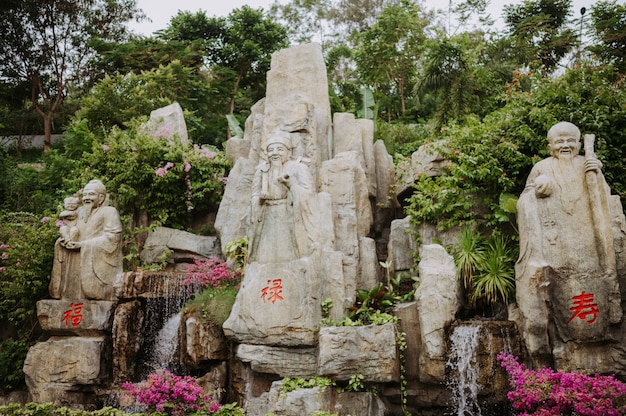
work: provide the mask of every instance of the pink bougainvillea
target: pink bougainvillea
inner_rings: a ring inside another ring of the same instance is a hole
[[[145,405],[149,412],[160,412],[167,415],[178,416],[187,415],[202,410],[202,414],[213,414],[219,412],[221,405],[211,399],[193,377],[175,375],[166,370],[159,370],[149,375],[147,379],[139,383],[124,383],[123,387],[127,394],[135,398],[140,403]]]
[[[188,286],[197,285],[201,287],[214,287],[218,288],[225,283],[227,284],[236,281],[241,275],[241,271],[232,271],[227,262],[223,262],[216,258],[208,259],[195,258],[193,263],[188,266],[188,275],[182,283]]]
[[[600,375],[590,376],[576,372],[555,371],[549,368],[544,368],[540,370],[529,370],[512,355],[501,352],[498,359],[511,377],[510,384],[513,390],[508,393],[508,397],[514,409],[519,412],[519,416],[553,416],[568,415],[591,416],[618,416],[626,414],[626,385],[613,377]]]

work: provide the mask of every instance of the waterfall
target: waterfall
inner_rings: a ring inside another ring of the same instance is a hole
[[[180,311],[185,302],[193,297],[194,291],[190,288],[179,283],[183,280],[176,274],[161,274],[154,278],[149,280],[149,292],[153,296],[146,298],[146,313],[142,330],[143,338],[141,349],[138,355],[147,358],[140,366],[138,373],[141,380],[157,369],[166,369],[176,374],[182,370],[180,361],[177,356],[179,341],[178,332],[181,319]]]
[[[476,355],[480,332],[480,328],[479,323],[455,327],[450,338],[450,353],[449,358],[446,364],[451,371],[451,380],[448,385],[452,390],[452,398],[456,411],[455,416],[475,416],[482,415],[481,410],[478,404],[478,398],[479,386],[477,381],[479,373]]]
[[[171,369],[171,364],[180,362],[175,356],[179,342],[178,334],[181,320],[181,313],[176,313],[167,319],[167,320],[156,336],[150,361],[154,368],[161,369]]]

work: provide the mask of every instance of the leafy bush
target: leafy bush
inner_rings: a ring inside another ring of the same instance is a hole
[[[515,300],[515,279],[514,266],[517,255],[517,249],[510,239],[497,231],[492,233],[488,238],[483,237],[477,229],[472,227],[462,227],[456,245],[450,247],[455,263],[458,278],[462,283],[470,302],[474,307],[480,300],[488,305],[493,305],[499,302],[507,304]]]
[[[183,306],[183,313],[195,313],[207,321],[222,325],[226,320],[230,314],[236,298],[238,290],[236,287],[230,286],[220,288],[208,287],[198,294]]]
[[[122,131],[114,127],[102,143],[94,143],[90,151],[85,153],[76,169],[74,177],[66,178],[65,188],[76,191],[91,179],[97,178],[103,181],[114,200],[114,204],[122,216],[126,215],[136,219],[144,211],[152,221],[178,228],[190,223],[193,211],[207,212],[213,210],[219,205],[225,180],[226,170],[230,167],[230,163],[224,154],[213,148],[196,146],[189,148],[177,143],[154,139],[131,130]]]
[[[88,128],[96,133],[100,137],[113,127],[126,128],[133,119],[145,119],[152,111],[177,101],[185,111],[185,119],[191,140],[196,143],[205,143],[218,144],[222,141],[217,134],[226,130],[226,119],[219,115],[216,106],[215,88],[212,88],[205,76],[191,68],[183,66],[180,61],[174,61],[167,65],[137,74],[119,74],[106,77],[94,86],[91,92],[82,99],[79,110],[76,114],[77,118],[88,120]],[[72,143],[80,148],[80,140],[72,140]]]
[[[50,272],[52,268],[54,242],[59,235],[53,219],[47,216],[39,217],[33,214],[20,212],[21,213],[0,213],[0,325],[10,339],[0,340],[0,386],[6,390],[22,387],[23,381],[22,367],[28,348],[36,341],[37,331],[36,302],[47,295]]]
[[[502,219],[497,213],[500,206],[500,195],[509,194],[519,195],[524,187],[527,176],[534,163],[549,155],[546,136],[550,127],[560,121],[568,121],[575,124],[585,133],[594,133],[597,137],[596,154],[603,164],[603,172],[613,191],[621,196],[622,204],[626,203],[626,172],[623,168],[623,161],[626,154],[626,90],[623,86],[625,81],[611,66],[601,67],[582,67],[568,70],[559,78],[543,77],[539,74],[518,73],[506,94],[506,106],[489,114],[481,121],[469,118],[464,126],[445,127],[440,142],[431,145],[451,162],[443,168],[442,176],[435,177],[421,176],[414,186],[415,191],[406,210],[416,224],[427,222],[437,224],[443,229],[483,220],[495,228],[503,228]]]
[[[524,365],[519,363],[517,357],[501,352],[498,359],[511,377],[510,384],[513,390],[508,393],[508,397],[514,409],[526,416],[540,415],[545,416],[573,415],[586,416],[617,416],[626,414],[626,385],[612,376],[590,376],[575,372],[555,371],[549,368],[544,368],[540,370],[527,370]]]
[[[0,407],[0,414],[4,416],[128,416],[129,414],[123,411],[110,407],[105,407],[95,411],[91,411],[74,409],[70,409],[66,407],[56,407],[51,403],[41,403],[43,404],[30,403],[23,405],[15,403]]]
[[[146,406],[149,412],[159,412],[167,415],[182,416],[202,410],[203,414],[217,414],[221,408],[220,404],[211,399],[193,377],[175,375],[166,370],[158,370],[154,373],[150,374],[146,380],[136,384],[127,382],[122,385],[127,394],[135,398],[140,403]]]

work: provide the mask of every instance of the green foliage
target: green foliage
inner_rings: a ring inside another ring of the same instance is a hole
[[[62,179],[53,168],[49,168],[50,158],[46,155],[36,159],[31,164],[29,160],[17,157],[12,157],[0,150],[0,187],[0,209],[11,212],[25,211],[41,213],[47,210],[54,210],[58,201],[55,198],[55,191],[60,185]]]
[[[25,83],[29,84],[31,105],[30,110],[42,116],[46,136],[43,142],[47,149],[50,145],[50,135],[54,114],[61,108],[65,99],[72,87],[80,86],[83,80],[90,78],[89,58],[94,54],[91,41],[96,38],[118,40],[125,36],[125,23],[131,20],[142,16],[134,1],[115,1],[93,0],[82,1],[58,0],[51,3],[32,0],[25,0],[14,4],[10,7],[0,9],[0,71],[2,78],[15,86]]]
[[[460,230],[457,244],[450,248],[456,265],[458,278],[463,282],[466,294],[472,306],[476,306],[478,302],[483,302],[488,305],[494,305],[498,303],[508,304],[514,302],[515,284],[514,264],[517,257],[517,247],[516,243],[499,232],[494,232],[487,238],[483,237],[476,228],[465,227]]]
[[[374,24],[370,27],[360,31],[355,36],[356,49],[354,55],[361,82],[371,87],[381,116],[394,119],[405,116],[416,79],[417,66],[415,64],[423,52],[426,37],[425,28],[429,23],[418,4],[407,0],[403,0],[397,3],[391,3],[385,6]]]
[[[598,43],[587,48],[605,63],[613,63],[622,74],[626,73],[626,5],[620,4],[615,0],[604,0],[594,3],[591,9],[591,15],[593,30],[593,34]]]
[[[248,248],[248,238],[249,237],[245,236],[238,239],[234,240],[227,244],[225,249],[226,255],[230,261],[232,261],[235,265],[243,270],[242,273],[245,272],[245,265],[247,264]]]
[[[397,153],[403,156],[409,156],[419,148],[431,135],[430,127],[424,123],[415,124],[393,123],[388,123],[377,119],[375,137],[383,140],[389,153],[393,154]]]
[[[191,300],[184,305],[183,310],[184,313],[194,313],[198,316],[207,321],[222,325],[229,316],[237,295],[238,289],[233,286],[225,286],[220,288],[208,287],[198,294]]]
[[[506,106],[485,117],[481,122],[470,118],[465,126],[454,126],[444,129],[441,141],[427,145],[450,160],[439,177],[421,176],[414,186],[415,191],[409,200],[406,210],[415,224],[426,222],[436,224],[443,229],[484,221],[497,229],[505,229],[510,226],[505,217],[512,218],[502,208],[499,197],[504,194],[519,195],[524,187],[526,177],[533,164],[542,158],[548,156],[546,135],[549,128],[559,121],[570,121],[577,125],[583,133],[594,133],[598,139],[596,153],[603,164],[603,172],[613,191],[626,201],[626,171],[622,168],[625,152],[626,89],[613,67],[582,67],[567,71],[559,78],[543,77],[539,74],[517,74],[506,93]]]
[[[463,227],[460,231],[457,244],[452,247],[452,251],[458,278],[463,282],[465,289],[471,289],[477,272],[480,268],[480,266],[483,261],[485,254],[484,239],[482,235],[473,228],[467,227]]]
[[[143,212],[147,213],[149,220],[165,225],[180,228],[189,223],[194,210],[204,212],[214,210],[220,202],[226,171],[231,164],[224,154],[213,148],[196,146],[189,148],[177,143],[171,143],[165,140],[157,140],[131,130],[121,130],[113,128],[103,142],[93,144],[89,152],[84,153],[77,167],[76,176],[66,178],[65,188],[77,191],[90,179],[99,178],[105,185],[121,215],[136,218]]]
[[[44,403],[40,404],[34,403],[30,403],[23,405],[15,403],[7,405],[0,405],[0,414],[4,416],[129,416],[130,414],[120,410],[110,407],[105,407],[101,409],[93,411],[81,410],[64,407],[56,407],[51,403]]]
[[[30,335],[30,331],[24,330],[19,330],[14,337],[9,338],[0,342],[0,387],[0,393],[2,393],[17,389],[24,388],[24,374],[22,369],[28,350],[35,342]],[[3,414],[0,410],[0,414]]]
[[[567,26],[568,18],[571,14],[571,8],[572,0],[526,0],[520,4],[514,4],[506,5],[503,11],[505,23],[510,34],[511,44],[511,49],[515,51],[518,61],[522,65],[528,65],[534,70],[540,70],[547,74],[555,69],[562,58],[573,49],[577,42],[575,30]]]
[[[281,390],[281,394],[285,394],[299,389],[305,389],[319,387],[320,391],[324,391],[328,387],[335,386],[335,382],[330,379],[326,377],[320,376],[313,376],[309,379],[300,377],[291,378],[287,377],[282,380]]]
[[[214,92],[206,77],[194,69],[183,66],[180,61],[173,61],[166,65],[138,74],[132,73],[107,76],[95,85],[89,94],[85,95],[75,116],[74,125],[69,128],[70,140],[65,146],[70,152],[77,146],[84,149],[85,143],[89,146],[94,139],[104,137],[112,127],[127,128],[133,119],[140,118],[144,121],[152,111],[177,101],[185,111],[185,120],[190,140],[195,143],[221,144],[219,127],[222,126],[221,139],[225,138],[225,118],[219,123],[219,109],[211,106],[215,100]],[[87,130],[94,135],[80,134],[75,123],[87,123]]]
[[[36,311],[36,302],[47,295],[50,271],[52,267],[54,242],[58,236],[58,230],[55,226],[55,221],[47,216],[39,217],[29,213],[22,212],[18,213],[0,213],[0,325],[9,339],[0,339],[0,385],[4,389],[22,388],[23,378],[22,367],[28,349],[34,342],[36,338],[34,331],[37,322]]]
[[[492,305],[498,302],[501,302],[507,305],[515,301],[515,279],[514,264],[517,257],[516,253],[516,249],[508,238],[499,233],[493,233],[488,239],[483,260],[479,267],[479,273],[472,282],[473,286],[471,294],[471,300],[475,302],[483,297],[488,304]]]
[[[189,12],[180,12],[172,19],[168,28],[160,32],[160,36],[165,40],[174,39],[184,41],[202,40],[204,45],[204,56],[217,85],[228,99],[228,110],[221,114],[235,114],[236,105],[245,95],[251,99],[244,108],[248,108],[264,95],[265,75],[269,68],[272,53],[287,46],[287,29],[266,16],[259,10],[246,6],[233,10],[227,17],[216,17],[208,18],[203,10],[194,14]]]
[[[53,254],[52,248],[58,235],[58,230],[55,226],[55,221],[47,216],[41,217],[25,212],[0,214],[0,322],[9,322],[14,325],[20,324],[34,313],[36,302],[45,296],[47,289],[49,273],[52,268]]]

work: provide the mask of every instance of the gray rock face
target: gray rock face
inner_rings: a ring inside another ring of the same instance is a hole
[[[223,326],[225,335],[241,343],[281,346],[306,346],[315,344],[316,336],[314,330],[321,319],[321,282],[317,270],[317,265],[310,259],[305,258],[287,263],[249,264],[235,303],[229,317]]]
[[[182,333],[181,338],[183,342],[181,346],[183,359],[181,360],[190,367],[197,366],[203,361],[220,360],[226,360],[228,357],[228,344],[220,325],[208,322],[203,322],[199,319],[193,316],[184,316],[184,326],[181,326]]]
[[[383,416],[387,410],[382,400],[374,394],[367,392],[350,392],[338,393],[331,388],[322,389],[318,387],[305,389],[299,389],[285,393],[281,392],[283,382],[273,382],[270,390],[263,399],[269,405],[259,412],[257,407],[250,407],[246,409],[249,416],[263,416],[269,413],[274,415],[293,416],[311,415],[315,412],[325,412],[342,416],[356,415],[363,416]]]
[[[113,310],[116,303],[109,301],[101,301],[77,300],[73,301],[67,300],[42,300],[37,303],[37,313],[39,321],[44,331],[48,331],[54,335],[64,335],[93,336],[100,335],[111,328]]]
[[[155,110],[151,112],[148,122],[142,127],[145,133],[156,139],[163,139],[172,142],[177,141],[181,143],[185,146],[189,146],[188,134],[182,108],[177,102],[172,104]]]
[[[419,265],[420,285],[415,292],[421,333],[420,372],[420,380],[424,382],[442,382],[445,377],[445,362],[447,350],[446,328],[455,318],[456,314],[462,305],[462,292],[460,283],[456,277],[456,269],[452,258],[442,246],[433,244],[422,246],[421,259]]]
[[[387,324],[383,325],[377,325],[346,327],[321,327],[319,338],[319,374],[331,377],[336,380],[349,380],[351,375],[360,374],[367,380],[375,382],[390,382],[399,380],[399,364],[397,351],[395,347],[396,333],[394,324]]]
[[[202,236],[181,230],[177,230],[165,227],[158,227],[148,235],[140,255],[141,260],[147,263],[161,263],[166,256],[169,262],[191,260],[195,257],[214,258],[221,258],[222,254],[217,238],[213,236]]]
[[[74,386],[83,385],[97,386],[102,382],[105,375],[103,366],[105,342],[105,337],[52,337],[47,341],[41,342],[30,348],[24,364],[24,372],[26,376],[26,381],[32,401],[40,403],[68,400],[79,403],[74,396],[77,394]]]
[[[238,359],[245,363],[250,363],[251,369],[258,373],[276,374],[281,377],[306,377],[315,374],[317,369],[317,348],[295,348],[274,347],[258,345],[240,344],[237,348],[236,354]]]

